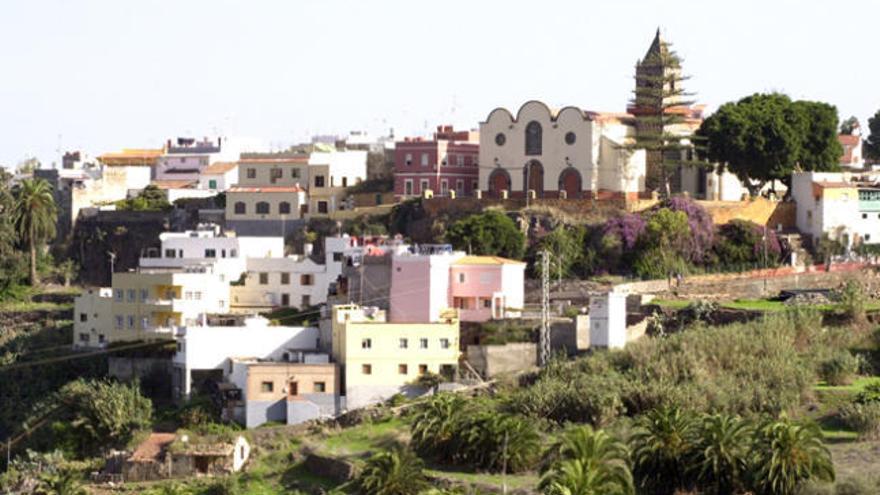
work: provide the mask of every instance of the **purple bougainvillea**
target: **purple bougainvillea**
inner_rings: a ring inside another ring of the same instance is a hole
[[[756,259],[761,260],[764,254],[765,244],[766,246],[766,252],[768,260],[774,260],[778,259],[782,251],[781,244],[775,231],[771,229],[766,229],[766,242],[763,237],[765,228],[754,223],[754,231],[756,239],[753,245],[753,251]]]
[[[659,204],[654,207],[654,211],[663,208],[667,208],[673,211],[679,211],[684,212],[688,219],[689,226],[692,233],[692,240],[687,254],[691,261],[698,263],[703,261],[705,256],[712,246],[714,237],[715,228],[711,216],[706,209],[691,199],[683,197],[672,197]]]
[[[630,250],[634,248],[645,227],[645,221],[640,215],[631,213],[625,213],[621,215],[607,220],[604,229],[604,236],[616,236],[620,241],[625,250]]]

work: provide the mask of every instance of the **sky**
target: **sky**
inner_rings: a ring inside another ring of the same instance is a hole
[[[173,136],[237,136],[258,138],[275,150],[319,134],[344,134],[354,129],[382,133],[393,127],[396,136],[425,135],[439,123],[474,128],[497,106],[515,110],[528,99],[539,99],[553,106],[574,105],[597,111],[623,111],[632,92],[634,64],[646,51],[658,27],[684,61],[687,89],[711,111],[719,105],[756,92],[780,91],[795,98],[822,100],[836,105],[842,118],[855,114],[863,124],[880,106],[880,71],[872,59],[880,2],[855,0],[842,4],[825,0],[668,0],[662,1],[452,0],[428,2],[411,0],[166,0],[0,0],[0,165],[11,166],[32,155],[48,166],[69,149],[94,155],[123,148],[157,147]]]

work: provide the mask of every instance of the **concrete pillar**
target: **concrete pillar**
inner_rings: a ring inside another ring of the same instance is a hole
[[[567,191],[564,190],[560,190],[558,194],[559,194],[559,199],[567,199]]]
[[[504,200],[508,199],[509,195],[509,191],[507,190],[502,190],[501,193],[501,199],[505,199]]]
[[[475,190],[474,193],[476,199],[482,199],[482,191],[480,190]]]
[[[532,200],[536,199],[536,192],[537,191],[529,189],[527,193],[530,200]]]
[[[422,192],[424,200],[425,199],[429,199],[433,198],[433,190],[429,189],[427,189]]]
[[[449,190],[448,194],[451,199],[455,199],[456,197],[456,191],[454,190]]]

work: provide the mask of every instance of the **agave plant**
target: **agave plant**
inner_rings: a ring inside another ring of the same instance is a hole
[[[777,495],[789,495],[795,493],[801,485],[810,480],[827,481],[834,481],[835,475],[830,453],[823,443],[821,430],[814,423],[800,424],[785,418],[767,421],[756,430],[752,447],[751,462],[755,488],[762,493]]]
[[[569,430],[548,452],[548,458],[553,461],[542,470],[542,475],[539,487],[547,495],[630,495],[634,493],[634,484],[629,465],[629,454],[625,445],[601,431],[596,431],[587,425]]]
[[[364,495],[412,495],[417,494],[429,487],[428,483],[423,471],[423,462],[410,449],[398,447],[391,450],[378,453],[370,457],[356,482]]]

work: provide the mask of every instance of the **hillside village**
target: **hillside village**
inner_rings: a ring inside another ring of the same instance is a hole
[[[3,493],[568,493],[880,493],[880,271],[880,137],[853,120],[843,120],[832,103],[796,100],[777,93],[746,95],[709,113],[685,91],[684,65],[658,29],[634,70],[632,100],[609,112],[530,101],[491,110],[469,130],[438,122],[430,136],[374,136],[357,131],[271,151],[232,136],[172,137],[150,149],[69,150],[50,166],[31,163],[3,176],[0,188],[0,437],[7,455],[0,484]]]

